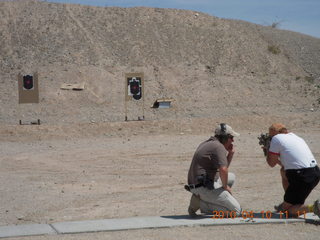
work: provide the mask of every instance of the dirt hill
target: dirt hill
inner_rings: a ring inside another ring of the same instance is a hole
[[[127,115],[129,120],[135,120],[142,116],[147,120],[206,118],[218,118],[252,116],[291,116],[302,115],[315,120],[319,117],[320,91],[320,39],[297,33],[253,24],[246,22],[218,18],[198,12],[170,9],[97,7],[51,3],[35,1],[19,1],[15,2],[0,2],[0,84],[0,124],[16,124],[20,119],[27,120],[41,119],[44,124],[59,124],[121,121],[125,120],[125,73],[136,72],[143,72],[145,77],[143,100],[129,102]],[[39,73],[40,95],[40,104],[18,104],[18,94],[17,79],[18,73],[30,74]],[[174,100],[170,109],[154,109],[150,107],[158,98],[170,98]],[[61,90],[62,83],[74,84],[85,83],[84,91]]]

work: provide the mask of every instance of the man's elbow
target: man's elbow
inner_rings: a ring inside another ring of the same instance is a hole
[[[268,162],[268,165],[273,168],[276,164]]]
[[[224,167],[220,167],[219,170],[221,172],[226,172],[227,174],[228,170],[228,167],[226,166],[222,166]]]
[[[272,159],[267,158],[267,162],[269,166],[273,168],[275,166],[276,166],[277,163],[276,162],[271,160]]]

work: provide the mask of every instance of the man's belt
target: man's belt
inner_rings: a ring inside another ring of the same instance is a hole
[[[201,183],[197,184],[192,184],[186,185],[184,186],[185,190],[190,191],[192,189],[198,188],[203,186],[203,184]]]

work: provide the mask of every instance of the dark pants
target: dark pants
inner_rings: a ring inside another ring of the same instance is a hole
[[[320,180],[320,171],[318,166],[312,168],[296,169],[292,169],[286,170],[286,176],[288,180],[289,184],[284,196],[284,201],[294,205],[303,204],[313,189],[316,187]]]

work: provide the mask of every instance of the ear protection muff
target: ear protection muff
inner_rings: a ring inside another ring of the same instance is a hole
[[[220,125],[221,131],[221,135],[226,135],[226,124],[225,123],[221,123]]]
[[[226,125],[225,123],[221,123],[220,126],[221,131],[218,137],[219,141],[223,144],[227,142],[228,140],[228,136],[226,132],[227,128],[226,130]]]

